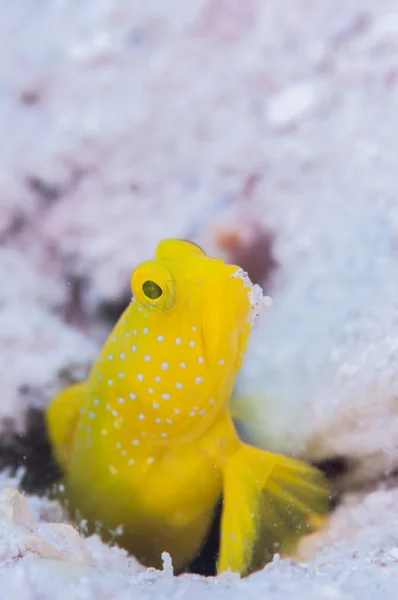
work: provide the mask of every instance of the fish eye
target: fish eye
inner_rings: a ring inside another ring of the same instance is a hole
[[[150,280],[148,280],[143,283],[142,288],[144,294],[147,298],[152,299],[156,299],[160,298],[163,293],[163,291],[161,287],[155,282]]]
[[[176,283],[169,269],[159,261],[146,261],[137,267],[132,275],[131,282],[131,287],[134,298],[143,306],[150,310],[166,310],[172,307],[175,303],[176,289]]]

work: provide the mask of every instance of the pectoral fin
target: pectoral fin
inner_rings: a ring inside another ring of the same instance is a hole
[[[58,394],[50,404],[47,409],[46,414],[46,420],[50,439],[53,449],[55,457],[61,467],[65,469],[68,461],[79,415],[79,410],[83,402],[84,398],[85,383],[79,383],[67,388]]]
[[[230,569],[243,575],[263,566],[270,561],[275,553],[284,554],[291,552],[301,537],[319,528],[323,525],[329,504],[329,491],[322,474],[317,470],[300,461],[256,449],[243,444],[229,460],[224,470],[224,502],[221,525],[220,557],[217,570],[222,571]]]

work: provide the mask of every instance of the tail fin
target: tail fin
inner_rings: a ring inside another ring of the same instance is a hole
[[[49,405],[46,412],[46,420],[50,439],[56,459],[61,467],[64,469],[68,461],[70,451],[74,436],[75,430],[79,416],[79,410],[83,402],[85,383],[79,383],[73,385],[59,393]]]
[[[329,490],[321,472],[303,462],[261,450],[242,444],[237,451],[228,461],[224,470],[224,503],[221,524],[220,555],[218,567],[219,572],[230,569],[243,575],[261,567],[272,559],[274,553],[285,554],[291,552],[301,537],[321,527],[329,507]]]

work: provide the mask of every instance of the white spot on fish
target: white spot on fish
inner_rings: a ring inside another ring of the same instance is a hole
[[[124,398],[123,397],[119,397],[118,399],[118,403],[121,404],[125,403],[124,402]]]
[[[173,423],[172,419],[167,418],[166,421],[166,423],[171,424]]]
[[[143,375],[139,373],[138,375],[137,373],[137,378],[139,381],[143,381],[144,377]]]
[[[152,406],[154,409],[158,409],[159,408],[159,404],[155,402],[152,404]]]
[[[154,458],[152,457],[148,457],[147,462],[148,464],[152,464],[154,462]]]
[[[148,334],[148,328],[144,327],[142,331],[143,331],[143,334]]]
[[[183,387],[183,385],[179,382],[176,383],[176,388],[178,389],[182,389]]]
[[[167,370],[168,368],[168,364],[167,362],[163,362],[161,366],[161,367],[163,370]]]
[[[91,426],[87,426],[86,429],[86,433],[89,434],[93,431],[92,430]]]
[[[111,360],[109,361],[113,360],[113,355],[112,354],[108,354],[108,360]]]
[[[185,362],[181,362],[180,365],[181,368],[186,368],[186,363]]]
[[[161,395],[162,399],[168,400],[169,398],[170,400],[170,395],[165,393]]]
[[[136,352],[137,350],[136,346],[133,345],[131,349],[133,351],[131,352]]]
[[[135,463],[134,459],[129,459],[128,464],[130,466],[134,465]]]
[[[181,342],[181,338],[176,338],[175,342],[178,346]]]
[[[162,434],[161,432],[161,437],[165,438],[169,435],[167,433],[163,432]]]
[[[203,357],[199,357],[198,360],[199,364],[203,364],[204,363],[204,359]]]
[[[116,475],[118,471],[117,470],[114,466],[115,465],[110,464],[108,468],[109,468],[109,470],[112,475]]]
[[[113,410],[112,413],[113,416],[117,417],[118,416],[118,412],[115,410]]]
[[[180,412],[180,409],[176,408],[172,411],[176,414],[180,414],[181,410]]]
[[[139,440],[135,439],[132,440],[132,445],[137,446],[139,444]]]
[[[164,340],[164,336],[163,335],[159,335],[157,338],[158,343],[159,342],[162,342]]]
[[[94,419],[95,417],[95,413],[91,411],[88,413],[89,420],[90,419]]]
[[[108,431],[104,429],[102,430],[101,431],[101,435],[104,436],[108,435]]]
[[[153,394],[154,392],[154,390],[152,388],[148,388],[148,392],[149,394]]]
[[[119,372],[118,375],[119,378],[124,378],[125,376],[124,372]]]
[[[99,404],[99,400],[98,398],[94,398],[93,402],[94,406],[98,406]]]
[[[152,359],[151,358],[149,355],[145,355],[144,358],[145,361],[148,362]]]
[[[139,421],[140,420],[144,420],[145,419],[145,415],[142,413],[141,412],[138,416]]]
[[[113,385],[113,380],[112,379],[108,379],[108,385],[111,386]]]
[[[133,331],[133,335],[136,336],[137,334],[137,330],[134,329]]]
[[[203,378],[201,377],[196,377],[195,379],[195,383],[198,384],[202,382],[203,380]]]
[[[121,443],[119,442],[116,443],[116,448],[119,449],[121,448]]]
[[[119,354],[120,358],[120,359],[124,360],[125,359],[125,355],[123,352]]]
[[[129,397],[131,400],[135,400],[136,399],[136,395],[134,393],[130,393],[129,396]]]
[[[189,344],[190,347],[194,347],[195,346],[195,342],[194,341],[190,341]]]
[[[224,359],[220,359],[219,362],[220,365],[224,365]]]
[[[158,376],[157,375],[154,379],[155,382],[160,382],[161,380],[162,379]]]
[[[196,326],[192,326],[192,331],[196,332],[197,329]]]
[[[156,419],[155,417],[155,423],[159,423],[157,424],[161,423],[161,419],[157,417]]]

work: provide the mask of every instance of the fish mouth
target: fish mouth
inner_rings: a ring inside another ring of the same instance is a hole
[[[263,290],[259,284],[253,284],[248,275],[249,274],[239,267],[231,277],[243,280],[243,287],[248,289],[248,295],[251,307],[247,317],[247,323],[252,325],[259,316],[268,308],[272,305],[272,300],[270,296],[264,295]]]

